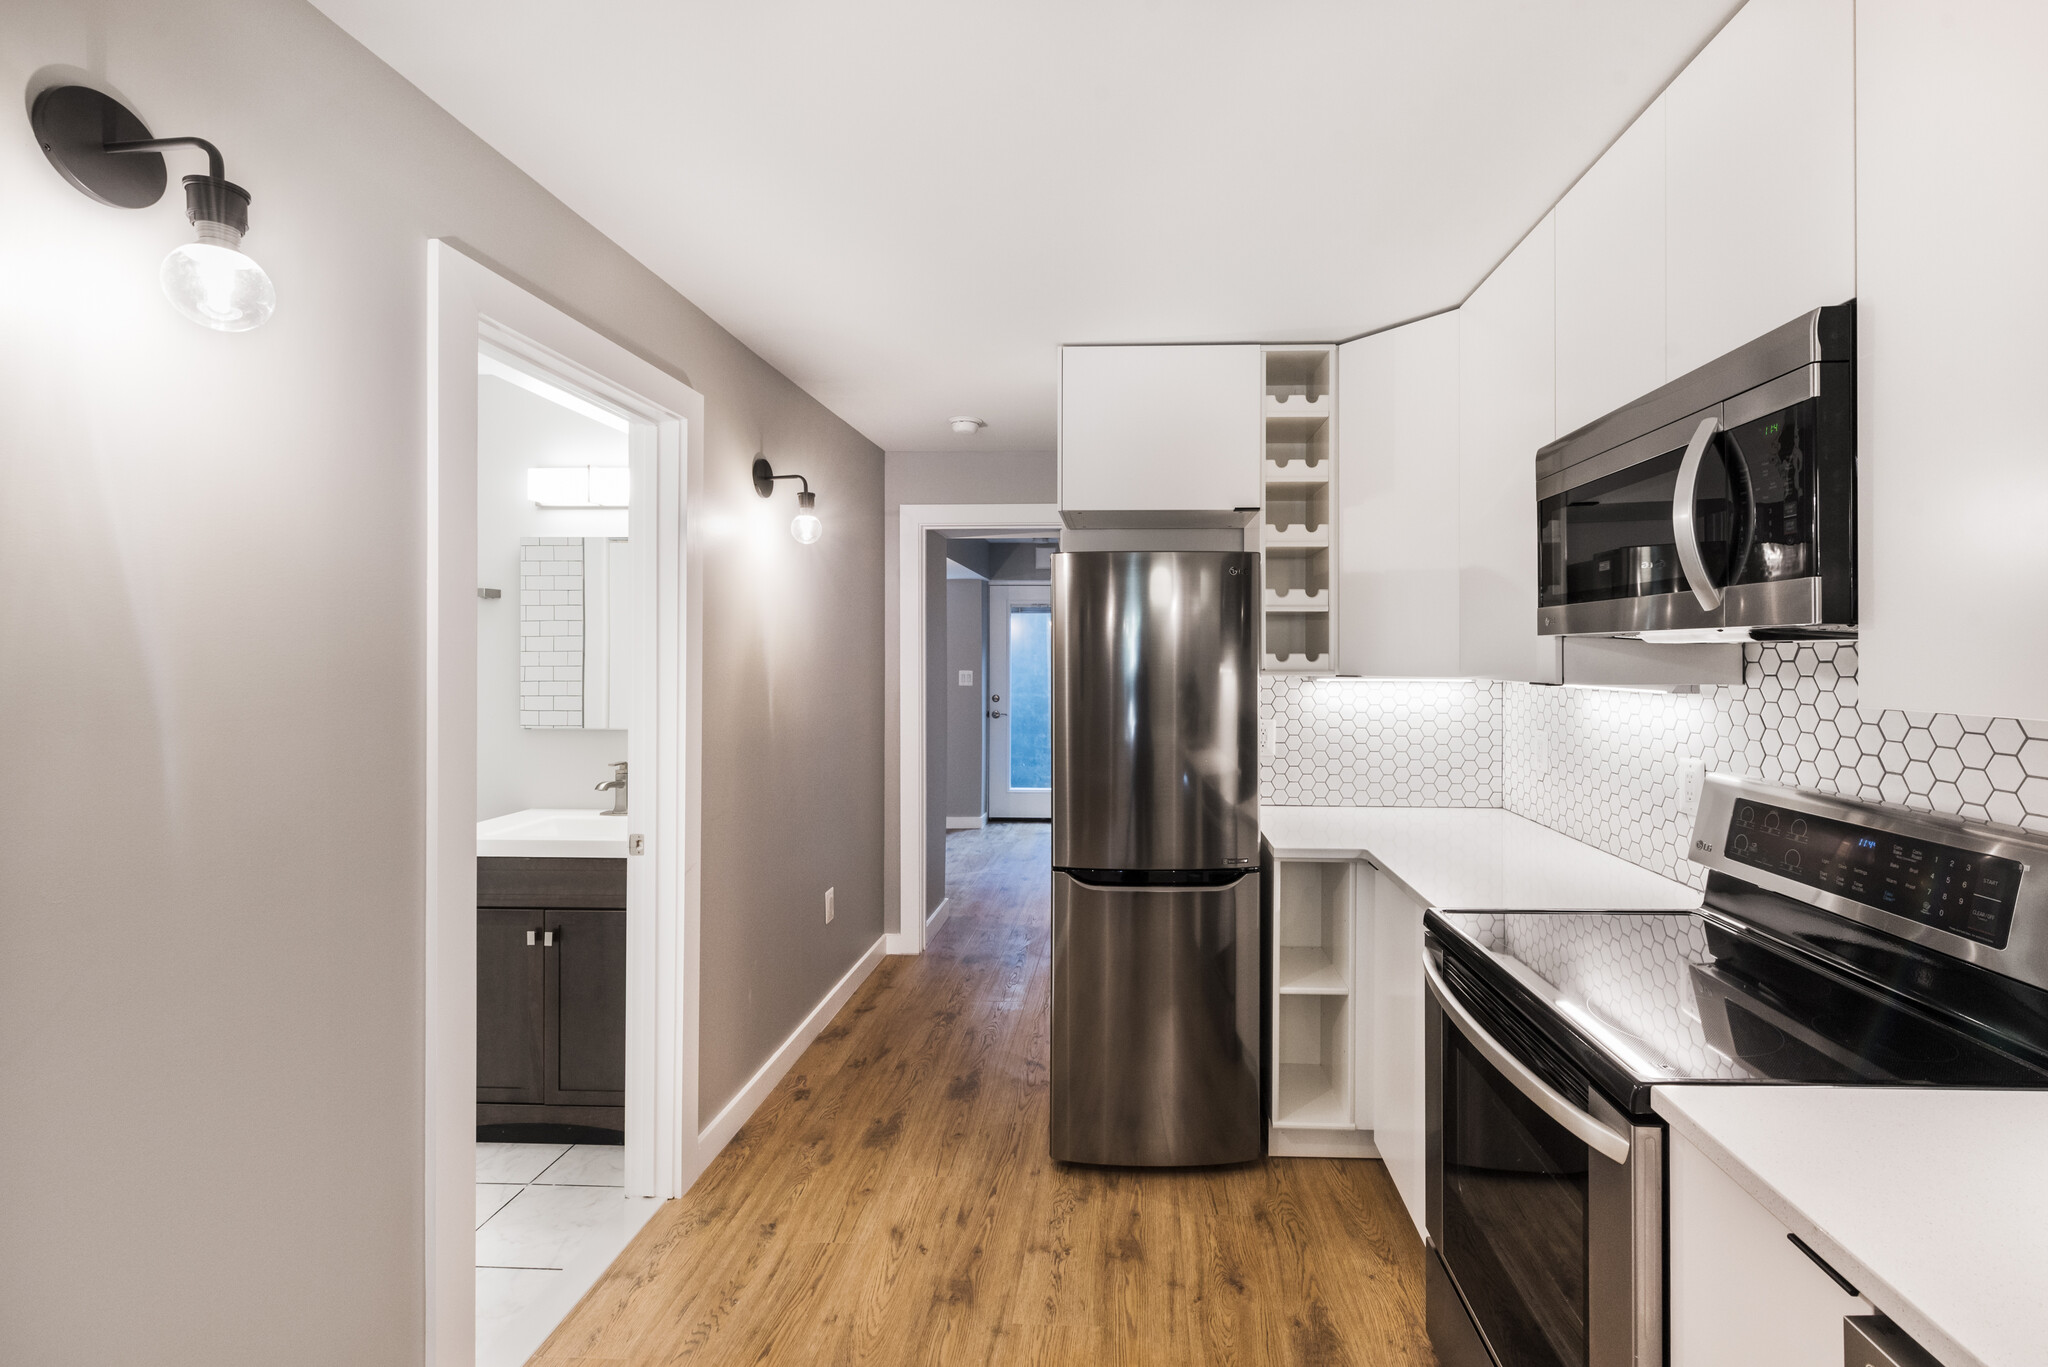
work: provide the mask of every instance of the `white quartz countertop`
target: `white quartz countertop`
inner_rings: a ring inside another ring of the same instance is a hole
[[[2048,1128],[2048,1093],[1872,1087],[1768,1086],[1673,1086],[1653,1089],[1654,1107],[1669,1122],[1947,1367],[2030,1367],[2048,1360],[2048,1167],[2041,1155]]]
[[[1702,892],[1501,809],[1359,807],[1289,807],[1261,805],[1261,829],[1278,857],[1369,860],[1430,908],[1461,911],[1622,910],[1684,910],[1699,907]]]

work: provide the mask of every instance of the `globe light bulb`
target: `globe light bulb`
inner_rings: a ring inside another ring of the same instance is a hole
[[[242,234],[226,224],[200,220],[196,240],[174,249],[164,260],[160,276],[165,295],[183,316],[210,329],[228,332],[248,331],[268,320],[277,305],[274,286],[260,265],[238,249]]]
[[[791,534],[798,543],[808,545],[817,542],[822,534],[822,522],[815,512],[815,494],[801,491],[798,496],[799,510],[790,525]]]

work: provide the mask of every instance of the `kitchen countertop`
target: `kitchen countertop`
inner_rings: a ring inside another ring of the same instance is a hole
[[[2038,1153],[2048,1129],[2048,1092],[1874,1087],[1675,1086],[1654,1089],[1654,1109],[1809,1245],[1947,1367],[2017,1367],[2041,1362],[2048,1323],[2048,1167]]]
[[[1261,805],[1261,827],[1278,857],[1369,860],[1429,908],[1459,911],[1604,910],[1691,910],[1701,905],[1701,892],[1507,811],[1487,808],[1295,807]]]

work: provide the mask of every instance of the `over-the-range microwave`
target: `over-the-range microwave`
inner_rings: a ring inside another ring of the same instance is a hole
[[[1542,448],[1536,455],[1540,634],[1622,636],[1662,641],[1772,640],[1853,637],[1857,628],[1854,301],[1808,313]]]

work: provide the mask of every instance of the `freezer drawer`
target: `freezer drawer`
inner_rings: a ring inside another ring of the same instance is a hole
[[[1053,556],[1052,737],[1053,867],[1092,870],[1171,870],[1255,867],[1259,856],[1257,731],[1259,556],[1240,552],[1077,552]]]
[[[1053,876],[1053,971],[1051,1080],[1052,1156],[1063,1161],[1132,1166],[1212,1165],[1253,1160],[1264,1154],[1265,1134],[1260,1073],[1262,1053],[1260,879],[1255,871],[1222,888],[1099,887],[1056,872]]]

